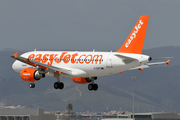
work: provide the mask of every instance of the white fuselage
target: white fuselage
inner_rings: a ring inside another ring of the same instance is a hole
[[[117,52],[87,52],[67,51],[31,51],[33,52],[28,52],[21,55],[21,56],[32,60],[49,65],[64,68],[70,70],[71,70],[73,75],[68,75],[63,73],[59,76],[61,77],[92,77],[105,76],[122,72],[149,62],[149,56],[140,54],[119,53]],[[16,60],[13,64],[12,67],[16,72],[20,73],[22,69],[27,68],[34,68],[31,66]],[[46,75],[50,76],[54,76],[54,72],[49,71]]]

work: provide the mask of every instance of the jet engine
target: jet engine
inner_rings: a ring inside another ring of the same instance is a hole
[[[45,74],[43,73],[39,73],[41,72],[36,69],[30,68],[26,68],[22,70],[20,74],[20,75],[22,79],[23,80],[27,82],[33,82],[39,80],[40,80],[40,79],[45,77]]]

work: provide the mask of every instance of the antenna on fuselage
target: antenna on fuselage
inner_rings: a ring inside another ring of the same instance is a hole
[[[93,49],[93,52],[95,52],[95,49]]]
[[[36,49],[33,50],[36,51]]]

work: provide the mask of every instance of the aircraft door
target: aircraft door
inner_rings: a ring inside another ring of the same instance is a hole
[[[112,64],[112,59],[113,55],[111,55],[113,54],[109,55],[107,59],[106,66],[108,68],[112,68],[113,67]]]

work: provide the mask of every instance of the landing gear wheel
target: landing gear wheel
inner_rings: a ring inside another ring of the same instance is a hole
[[[57,89],[58,89],[58,82],[55,82],[54,84],[54,88]]]
[[[89,83],[88,88],[91,92],[92,90],[96,91],[98,89],[98,85],[96,84],[90,84]]]
[[[35,84],[34,83],[30,83],[29,86],[31,88],[35,88]]]
[[[59,89],[63,89],[64,88],[64,84],[62,82],[58,83],[58,85]]]
[[[93,90],[96,91],[98,89],[98,85],[96,84],[93,85]]]
[[[89,84],[88,87],[88,88],[91,92],[93,89],[93,84]]]
[[[64,88],[64,84],[61,82],[55,82],[54,84],[54,88],[57,89],[63,89]]]

